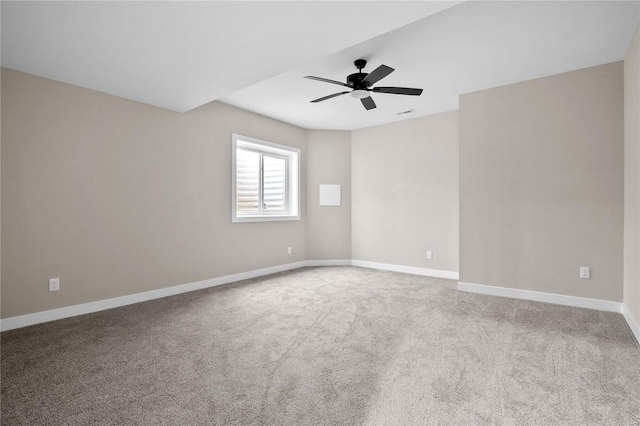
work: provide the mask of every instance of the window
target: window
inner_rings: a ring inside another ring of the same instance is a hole
[[[241,222],[299,220],[299,149],[263,141],[239,135],[232,134],[232,222]]]

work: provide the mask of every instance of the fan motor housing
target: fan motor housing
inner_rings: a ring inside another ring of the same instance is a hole
[[[365,73],[355,73],[350,75],[349,75],[346,82],[348,86],[356,89],[359,88],[366,88],[366,83],[363,87],[361,84],[363,79],[369,74]]]

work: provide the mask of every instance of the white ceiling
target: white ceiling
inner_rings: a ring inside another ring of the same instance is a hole
[[[346,48],[459,3],[455,2],[146,2],[3,2],[1,6],[2,66],[176,111],[184,112],[275,75]],[[367,17],[355,26],[353,16]]]
[[[318,2],[2,2],[2,66],[180,112],[217,100],[306,128],[327,129],[356,129],[456,109],[460,94],[623,59],[639,20],[638,2],[501,2],[380,2],[376,1]],[[314,105],[310,100],[342,90],[337,86],[301,78],[308,74],[339,80],[356,71],[352,62],[360,57],[368,60],[367,73],[383,63],[397,70],[377,85],[425,88],[421,97],[374,94],[378,108],[367,112],[359,101],[346,95]],[[400,116],[395,113],[411,109],[415,112]]]
[[[306,128],[317,129],[354,129],[457,109],[458,95],[573,70],[623,60],[639,21],[638,2],[546,2],[467,2],[316,61],[309,63],[225,96],[221,101]],[[369,72],[383,63],[397,70],[377,84],[383,86],[399,86],[425,88],[420,97],[373,93],[378,109],[366,111],[358,100],[345,95],[315,104],[308,101],[343,90],[340,86],[304,79],[305,74],[343,81],[347,75],[357,71],[352,62],[360,57],[370,61],[364,71]],[[397,116],[399,112],[413,109],[414,113]]]

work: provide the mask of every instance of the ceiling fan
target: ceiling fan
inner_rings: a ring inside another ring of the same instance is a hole
[[[316,103],[349,93],[351,97],[360,99],[366,110],[376,109],[376,105],[369,92],[417,96],[421,96],[423,89],[399,87],[371,87],[371,86],[390,74],[394,69],[385,65],[380,66],[368,74],[361,72],[368,62],[363,59],[354,60],[354,64],[359,71],[346,77],[346,83],[321,77],[309,76],[303,77],[310,79],[339,85],[351,88],[354,90],[335,93],[310,101]]]

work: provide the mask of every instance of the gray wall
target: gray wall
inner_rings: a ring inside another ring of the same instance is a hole
[[[354,259],[359,260],[458,272],[458,111],[453,111],[390,124],[352,131],[352,250]],[[433,260],[427,260],[427,250],[433,251]]]
[[[307,164],[306,171],[307,177],[306,254],[308,260],[334,260],[351,259],[351,131],[309,130],[306,135],[307,145]],[[341,184],[341,207],[319,206],[319,184]]]
[[[624,73],[625,155],[624,169],[625,173],[624,196],[625,203],[624,220],[624,302],[636,321],[640,325],[640,104],[640,30],[637,30],[624,62]]]
[[[623,215],[623,63],[618,62],[464,95],[460,99],[460,280],[464,282],[616,301],[622,301]],[[578,279],[579,266],[591,266],[591,280]]]
[[[215,102],[183,115],[14,71],[2,69],[2,234],[2,318],[114,297],[302,260],[353,259],[449,271],[461,271],[461,281],[620,301],[622,296],[623,65],[616,63],[465,95],[461,99],[461,110],[351,132],[306,130]],[[230,136],[232,132],[302,148],[302,222],[232,224],[230,218]],[[626,144],[626,199],[624,300],[636,319],[640,318],[640,285],[638,269],[640,161],[638,145],[638,34],[625,62]],[[343,191],[341,208],[318,206],[318,184],[340,183]],[[61,277],[61,292],[47,292],[47,278]],[[578,280],[578,266],[592,266],[592,280]],[[434,251],[434,260],[426,260],[426,250]],[[462,206],[459,226],[458,195]]]
[[[2,170],[1,163],[2,165],[1,152],[2,142],[1,133],[2,135],[1,126],[0,122],[0,225],[1,223],[1,215],[2,207],[1,198],[2,200],[1,193],[1,186],[2,188],[1,180]],[[2,305],[1,301],[2,295],[2,270],[1,272],[2,258],[0,254],[0,318],[2,318]],[[0,95],[1,93],[1,88],[2,74],[0,71]],[[1,224],[0,227],[0,253],[2,252],[1,247]],[[0,117],[2,116],[1,111],[1,101],[0,104]]]
[[[161,288],[305,259],[305,221],[268,223],[231,223],[231,132],[301,148],[303,171],[306,157],[305,130],[216,102],[184,114],[180,114],[19,72],[2,69],[2,317],[9,317]],[[54,277],[61,278],[61,291],[48,293],[47,280]],[[304,218],[306,201],[302,190],[302,213]],[[293,255],[287,255],[287,246],[293,246]]]

